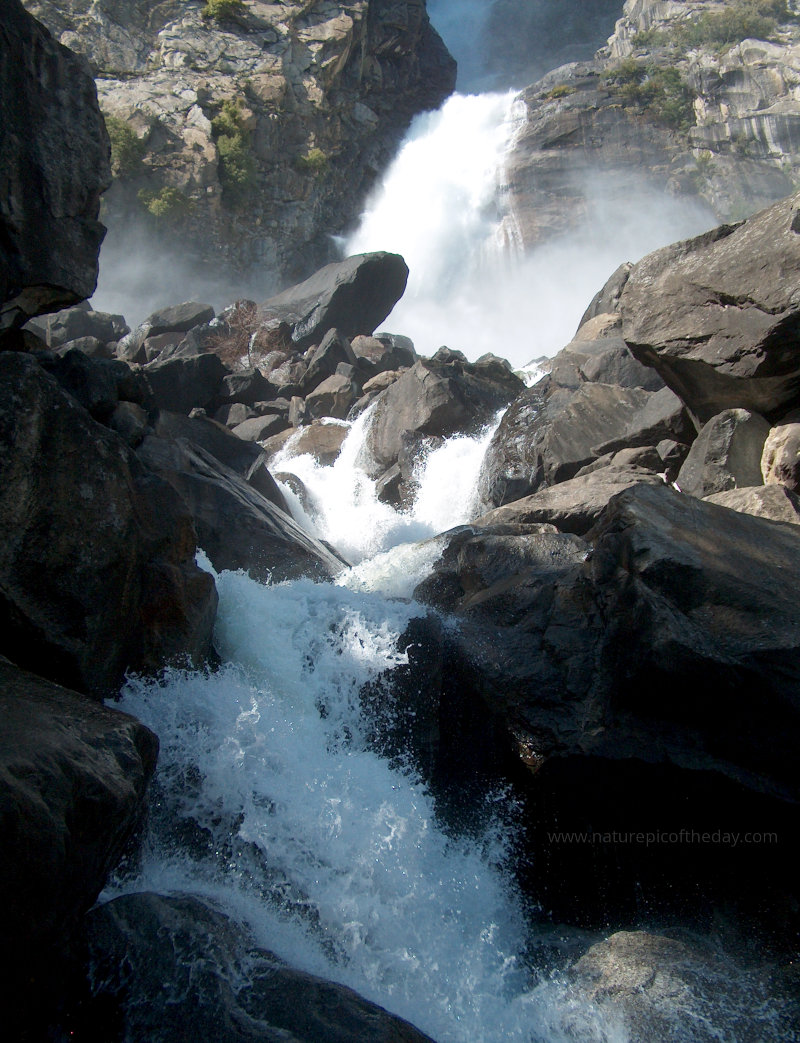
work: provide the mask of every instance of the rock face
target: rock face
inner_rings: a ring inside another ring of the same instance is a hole
[[[0,332],[24,323],[28,317],[78,302],[93,293],[97,277],[97,254],[105,231],[98,221],[100,194],[110,185],[109,142],[97,104],[96,91],[86,64],[51,38],[50,33],[27,14],[18,0],[6,0],[0,13],[0,32],[3,42],[0,58],[0,163],[5,183],[0,198]]]
[[[196,897],[141,894],[123,896],[93,911],[87,922],[94,996],[118,1004],[122,1029],[119,1039],[132,1042],[146,1038],[154,1043],[171,1043],[178,1039],[211,1039],[224,1043],[286,1039],[306,1043],[348,1043],[355,1039],[376,1043],[431,1043],[428,1036],[347,988],[291,968],[271,952],[255,947],[245,930]]]
[[[528,246],[581,225],[591,213],[598,183],[617,200],[654,190],[693,198],[706,203],[720,221],[736,220],[791,193],[800,165],[800,111],[795,90],[800,62],[800,31],[786,8],[782,20],[776,4],[758,24],[751,17],[747,31],[720,36],[714,34],[713,19],[733,4],[719,0],[674,0],[626,0],[612,37],[592,60],[582,60],[556,69],[521,93],[527,116],[516,137],[507,170],[510,236]]]
[[[101,697],[115,693],[127,670],[155,672],[169,661],[190,661],[199,666],[209,653],[217,597],[211,577],[194,565],[195,533],[186,507],[165,482],[146,472],[119,437],[98,423],[26,354],[0,353],[0,541],[1,609],[4,652],[49,678]]]
[[[28,985],[25,976],[31,974],[46,995],[46,966],[50,947],[64,940],[96,898],[143,811],[146,788],[154,769],[158,745],[156,737],[135,719],[29,674],[0,659],[0,813],[3,824],[3,857],[0,861],[0,880],[7,905],[0,930],[4,951],[15,956],[7,967],[3,987],[9,986],[8,975]],[[48,997],[39,995],[39,1002],[46,1005]]]
[[[26,0],[26,6],[65,44],[85,55],[94,66],[102,109],[110,120],[116,182],[107,200],[110,220],[136,210],[171,239],[177,227],[182,240],[200,259],[277,272],[284,285],[335,257],[329,234],[343,231],[357,216],[377,172],[385,167],[414,114],[437,107],[455,86],[455,64],[429,22],[422,0],[356,0],[346,3],[271,3],[248,0],[234,18],[204,18],[198,0],[169,0],[155,5],[149,0]]]
[[[800,274],[800,195],[794,195],[736,226],[723,226],[702,236],[654,252],[632,268],[620,300],[624,337],[635,357],[658,370],[666,383],[681,397],[700,425],[727,408],[744,408],[771,418],[785,414],[797,400],[800,383],[800,356],[795,348],[800,324],[800,297],[797,290]]]

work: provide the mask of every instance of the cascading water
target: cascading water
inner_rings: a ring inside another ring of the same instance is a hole
[[[411,337],[420,353],[429,356],[442,344],[463,351],[471,361],[489,351],[506,358],[520,369],[541,356],[552,356],[571,340],[587,303],[621,262],[634,261],[653,250],[716,224],[713,215],[699,204],[643,189],[619,198],[614,186],[597,176],[582,186],[587,199],[587,218],[578,232],[549,241],[526,254],[521,251],[505,184],[505,158],[526,115],[524,102],[511,93],[456,93],[436,112],[417,116],[383,182],[368,201],[359,226],[343,243],[343,255],[387,249],[402,254],[410,268],[408,288],[384,326]],[[482,39],[478,24],[492,5],[475,0],[466,6],[447,0],[429,4],[432,19],[460,63],[459,91],[478,91],[485,79],[477,46]]]

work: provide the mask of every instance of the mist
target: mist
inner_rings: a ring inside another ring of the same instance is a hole
[[[461,350],[472,361],[487,352],[499,354],[518,368],[541,356],[552,356],[571,340],[586,306],[621,262],[637,260],[654,249],[713,227],[717,222],[712,212],[694,199],[666,196],[643,183],[631,189],[630,179],[597,176],[569,186],[571,194],[576,188],[586,197],[585,215],[576,230],[522,255],[515,241],[513,215],[504,211],[502,183],[504,157],[522,112],[512,94],[454,95],[438,112],[418,118],[378,191],[368,201],[360,226],[345,244],[345,254],[384,249],[401,253],[411,269],[406,293],[384,324],[385,330],[410,336],[420,354],[431,355],[442,345]]]
[[[155,311],[166,306],[190,300],[212,305],[217,312],[237,299],[247,298],[261,301],[277,290],[275,275],[266,269],[253,269],[246,274],[226,270],[222,261],[215,268],[186,251],[177,240],[171,246],[151,228],[143,215],[111,222],[101,251],[98,284],[90,303],[97,310],[124,315],[129,325],[134,328]]]

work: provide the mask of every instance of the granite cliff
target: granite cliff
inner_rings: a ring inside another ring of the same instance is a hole
[[[290,280],[333,258],[331,236],[354,219],[374,178],[386,164],[415,112],[437,107],[454,86],[455,64],[429,22],[423,0],[358,0],[340,5],[321,0],[287,3],[163,0],[159,2],[108,0],[27,0],[25,6],[65,44],[90,60],[110,133],[115,182],[105,201],[108,221],[137,213],[153,223],[167,239],[176,235],[213,268],[223,261],[235,270],[257,265]]]

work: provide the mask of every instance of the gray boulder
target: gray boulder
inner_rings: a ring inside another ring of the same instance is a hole
[[[736,511],[794,525],[800,524],[800,497],[780,483],[770,485],[733,489],[712,494],[704,497],[707,501]]]
[[[597,468],[551,487],[541,488],[535,493],[494,509],[476,520],[476,525],[549,523],[562,532],[585,535],[599,519],[612,497],[637,484],[662,485],[662,478],[652,470],[632,465],[621,465]]]
[[[156,672],[169,662],[203,663],[211,650],[211,636],[217,596],[211,577],[195,566],[195,533],[185,505],[166,483],[146,471],[117,434],[92,420],[88,413],[27,355],[0,352],[0,587],[1,651],[44,676],[99,697],[115,694],[127,671]]]
[[[347,416],[357,397],[357,391],[356,386],[350,378],[339,373],[335,373],[324,380],[311,392],[306,397],[306,415],[313,420],[328,417],[344,420]]]
[[[122,1043],[146,1039],[155,1043],[173,1043],[177,1040],[213,1040],[217,1043],[261,1043],[268,1040],[325,1043],[430,1043],[429,1039],[405,1021],[364,999],[350,989],[291,967],[271,952],[257,947],[247,931],[208,903],[192,896],[143,893],[123,896],[94,910],[88,918],[88,942],[93,993],[121,1005]]]
[[[795,347],[800,325],[800,299],[796,290],[800,279],[800,195],[791,196],[737,225],[720,227],[703,235],[654,252],[633,267],[622,293],[623,335],[636,359],[657,369],[664,380],[689,408],[699,425],[726,409],[743,408],[771,418],[784,413],[797,403],[800,359]]]
[[[319,343],[329,330],[337,328],[349,341],[360,334],[372,334],[376,328],[389,314],[405,290],[408,274],[407,266],[400,255],[386,253],[360,254],[325,266],[304,282],[268,299],[261,309],[268,322],[283,321],[292,327],[292,340],[302,348]]]
[[[54,41],[48,30],[26,13],[19,0],[5,0],[0,11],[0,31],[3,41],[0,69],[0,163],[5,185],[0,197],[0,333],[25,323],[30,317],[75,303],[91,296],[96,286],[98,254],[105,230],[98,220],[100,197],[111,181],[109,140],[97,102],[95,85],[85,61]]]
[[[143,324],[148,330],[148,337],[155,337],[166,334],[187,333],[194,328],[209,323],[214,317],[215,313],[213,307],[209,305],[195,302],[185,302],[164,308],[150,315]]]
[[[358,360],[347,338],[342,335],[338,329],[331,329],[326,333],[318,347],[308,360],[308,366],[305,376],[305,387],[307,391],[312,391],[324,380],[337,372],[337,368],[342,362],[355,367]]]
[[[118,340],[130,332],[123,316],[92,310],[88,305],[84,304],[45,316],[35,325],[41,327],[48,346],[54,349],[61,347],[74,340],[92,337],[105,344]]]
[[[710,419],[703,427],[692,445],[676,479],[677,485],[683,492],[700,497],[734,488],[755,486],[762,483],[761,460],[765,441],[770,430],[768,422],[762,417],[742,409],[728,409]]]

